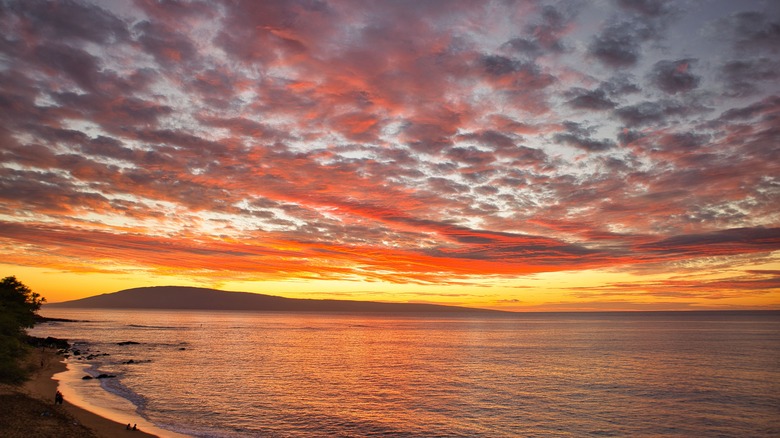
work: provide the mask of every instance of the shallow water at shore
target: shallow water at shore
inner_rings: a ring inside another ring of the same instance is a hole
[[[99,381],[89,380],[84,380],[83,376],[91,374],[87,371],[92,365],[71,360],[67,370],[54,375],[53,379],[58,381],[60,391],[68,395],[68,401],[99,416],[124,424],[131,424],[148,433],[156,435],[162,438],[182,438],[188,436],[165,429],[161,429],[138,414],[136,405],[129,400],[103,388]]]
[[[68,310],[44,309],[42,315],[86,321],[41,324],[32,334],[68,338],[86,353],[97,354],[90,360],[72,359],[76,373],[113,374],[118,377],[81,382],[91,390],[101,387],[133,403],[121,409],[134,409],[155,426],[195,436],[491,436],[562,436],[566,435],[647,436],[777,436],[780,432],[780,313],[743,312],[733,313],[533,314],[502,316],[443,316],[341,315],[273,313]],[[117,345],[126,340],[139,344]]]

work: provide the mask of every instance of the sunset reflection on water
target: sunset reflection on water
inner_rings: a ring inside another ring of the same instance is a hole
[[[780,431],[775,409],[780,405],[780,338],[780,320],[776,313],[716,314],[545,314],[486,317],[291,314],[277,313],[91,311],[59,310],[55,314],[91,322],[42,325],[35,332],[88,341],[90,349],[111,353],[95,365],[97,370],[120,375],[108,388],[130,399],[155,424],[198,436],[449,436],[587,435],[592,434],[672,436],[770,434]],[[134,340],[140,345],[118,346],[117,341]],[[150,361],[128,365],[121,363],[131,358]]]

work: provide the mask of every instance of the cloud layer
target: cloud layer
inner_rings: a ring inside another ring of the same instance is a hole
[[[780,84],[776,61],[780,44],[780,11],[761,2],[714,2],[707,14],[699,14],[697,2],[657,1],[572,2],[342,1],[138,1],[118,4],[80,0],[0,2],[0,239],[6,263],[108,273],[131,265],[162,273],[172,269],[192,276],[267,279],[303,278],[450,285],[479,283],[482,279],[586,269],[672,270],[677,262],[736,256],[748,267],[753,257],[773,261],[780,246]],[[729,285],[749,291],[777,289],[764,272],[745,270]],[[672,282],[667,286],[683,293],[696,287]]]

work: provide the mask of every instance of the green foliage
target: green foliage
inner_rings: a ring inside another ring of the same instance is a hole
[[[19,366],[19,360],[26,354],[27,350],[25,343],[25,328],[32,327],[35,323],[35,316],[44,300],[38,293],[32,292],[29,288],[14,277],[10,276],[0,280],[0,382],[15,383],[22,381],[26,376],[26,372]]]

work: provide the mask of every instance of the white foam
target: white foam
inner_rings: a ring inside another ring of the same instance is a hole
[[[142,431],[156,435],[162,438],[187,438],[188,436],[157,427],[138,414],[136,406],[128,400],[103,389],[99,379],[82,379],[89,365],[80,363],[67,363],[67,370],[54,375],[53,379],[59,381],[59,389],[70,403],[103,417],[117,422],[121,424],[136,424]]]

